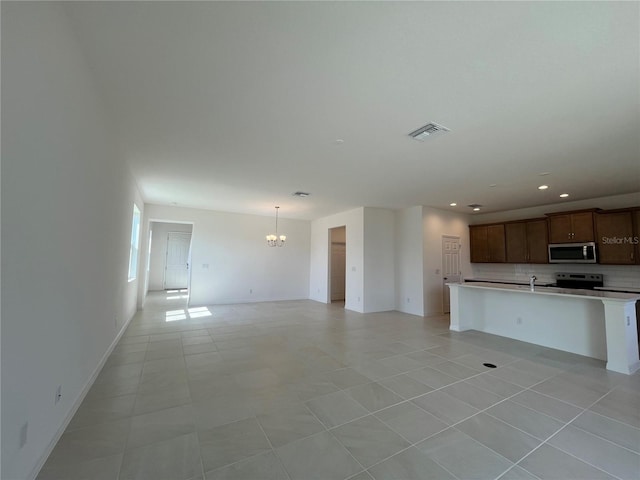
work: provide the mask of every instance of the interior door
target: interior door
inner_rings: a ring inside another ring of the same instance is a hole
[[[180,289],[188,287],[189,265],[188,266],[191,237],[191,233],[169,232],[167,239],[167,246],[165,270],[165,289]]]
[[[346,245],[343,243],[331,243],[331,301],[345,300],[345,284],[346,262]]]
[[[460,282],[461,278],[460,261],[460,241],[459,237],[449,236],[442,236],[442,263],[443,285],[443,313],[450,313],[450,296],[449,287],[445,284]]]

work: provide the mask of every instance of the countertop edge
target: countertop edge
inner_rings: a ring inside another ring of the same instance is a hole
[[[524,289],[521,285],[481,282],[477,282],[465,283],[446,283],[450,286],[457,286],[467,288],[475,288],[516,292],[518,293],[548,295],[556,296],[598,300],[610,300],[622,302],[640,301],[640,294],[602,291],[571,289],[552,287],[536,286],[532,292],[526,284]]]

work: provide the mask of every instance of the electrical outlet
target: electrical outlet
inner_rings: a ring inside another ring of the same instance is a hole
[[[253,293],[253,289],[250,289],[249,292],[251,295]]]
[[[407,303],[410,303],[410,297],[407,297],[406,300]]]
[[[516,324],[518,325],[522,325],[523,322],[522,317],[517,317]]]
[[[361,297],[358,296],[357,299],[358,303],[359,301],[360,303]]]
[[[19,448],[22,448],[27,442],[28,426],[28,422],[25,422],[22,426],[20,430],[19,443]]]
[[[207,263],[203,263],[202,266],[203,269],[209,269],[209,264]]]
[[[627,325],[628,326],[630,326],[630,316],[628,316],[626,317]]]
[[[56,389],[55,399],[55,403],[53,404],[57,404],[60,400],[62,396],[62,387],[60,384]]]

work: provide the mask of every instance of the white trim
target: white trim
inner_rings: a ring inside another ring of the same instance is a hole
[[[92,386],[105,364],[107,360],[120,340],[129,324],[136,314],[134,314],[123,326],[105,353],[97,366],[89,378],[67,414],[63,422],[52,439],[47,448],[34,467],[27,478],[30,480],[35,480],[37,476],[55,447]]]

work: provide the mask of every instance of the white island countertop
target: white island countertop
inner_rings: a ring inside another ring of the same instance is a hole
[[[607,369],[628,375],[640,370],[640,356],[639,351],[636,306],[640,298],[640,293],[633,293],[537,286],[531,291],[530,286],[476,281],[468,283],[450,283],[450,329],[457,332],[475,330],[607,361]]]
[[[532,292],[529,285],[517,285],[504,283],[482,282],[475,281],[473,282],[448,285],[458,285],[462,287],[510,291],[525,293],[533,295],[551,295],[567,297],[574,297],[586,299],[609,300],[614,300],[627,302],[640,300],[640,293],[631,293],[604,291],[598,290],[576,289],[554,287],[536,286]]]
[[[610,286],[606,286],[604,287],[593,287],[597,290],[608,291],[613,292],[617,292],[636,293],[640,294],[640,287],[620,287]]]

